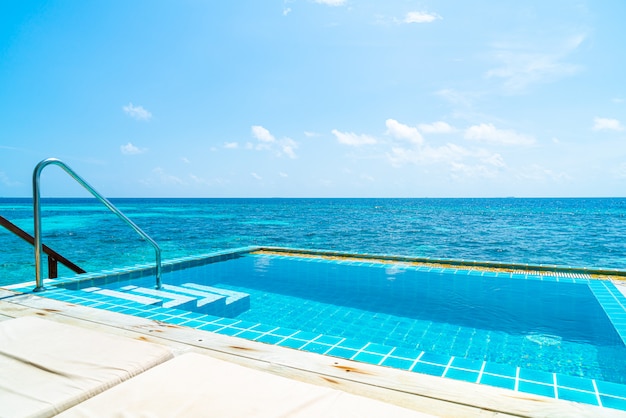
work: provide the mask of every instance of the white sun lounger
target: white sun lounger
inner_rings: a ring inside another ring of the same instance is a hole
[[[0,322],[0,417],[50,417],[173,357],[168,349],[159,345],[33,317],[24,317]]]
[[[60,417],[235,417],[272,417],[323,418],[334,417],[392,417],[396,418],[429,416],[415,411],[337,390],[293,380],[194,353],[187,353],[147,371],[62,413]]]

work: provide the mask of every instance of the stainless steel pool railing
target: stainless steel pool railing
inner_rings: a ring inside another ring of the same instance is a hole
[[[154,247],[156,260],[156,289],[161,289],[161,250],[157,243],[104,197],[68,166],[60,160],[55,158],[48,158],[38,163],[33,172],[33,197],[34,219],[34,236],[36,279],[36,286],[33,292],[39,292],[44,290],[41,258],[42,248],[41,225],[40,194],[40,178],[42,170],[49,165],[56,165],[60,167],[90,193],[121,219],[135,230],[140,235]]]

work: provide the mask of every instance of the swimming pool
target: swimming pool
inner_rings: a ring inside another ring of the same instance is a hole
[[[155,290],[151,269],[124,269],[57,282],[44,296],[55,298],[276,345],[374,364],[575,401],[626,409],[626,368],[620,359],[625,358],[626,300],[609,281],[591,280],[586,274],[512,273],[497,269],[445,268],[382,258],[358,259],[311,252],[271,253],[247,249],[169,263],[164,268],[164,293]]]

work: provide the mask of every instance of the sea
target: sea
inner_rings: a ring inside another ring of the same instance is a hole
[[[399,255],[445,259],[557,265],[562,266],[619,269],[626,270],[626,198],[291,198],[126,198],[109,200],[160,245],[165,260],[249,246],[261,245],[387,255]],[[43,198],[42,205],[43,243],[89,272],[152,263],[155,259],[153,247],[95,198]],[[34,251],[32,246],[0,226],[0,286],[34,280]],[[29,233],[33,233],[32,198],[0,198],[0,215]],[[74,274],[60,265],[58,274],[62,277]]]

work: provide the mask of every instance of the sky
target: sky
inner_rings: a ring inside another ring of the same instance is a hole
[[[105,197],[624,197],[626,193],[626,2],[622,0],[496,0],[229,0],[114,0],[72,1],[0,0],[0,197],[32,197],[32,172],[37,163],[49,157],[60,158]],[[89,196],[57,166],[47,166],[41,174],[41,195],[58,197]]]

